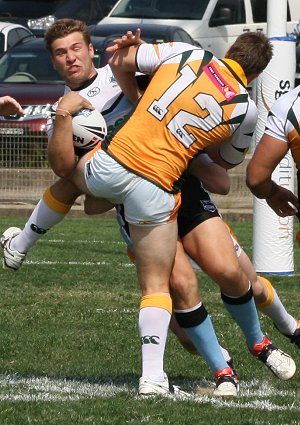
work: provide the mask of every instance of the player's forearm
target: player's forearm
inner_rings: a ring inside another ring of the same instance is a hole
[[[131,46],[130,48],[126,48],[117,50],[109,60],[109,64],[115,77],[120,85],[121,89],[128,99],[133,103],[137,101],[140,95],[137,84],[135,76],[137,69],[135,59],[136,54],[137,50],[137,46]]]
[[[263,179],[260,180],[258,177],[258,173],[256,177],[248,171],[246,179],[246,183],[252,194],[258,198],[265,199],[272,196],[277,192],[279,187],[278,186],[271,178],[271,176],[267,176]]]
[[[70,116],[56,116],[53,134],[51,138],[48,143],[48,157],[50,165],[55,174],[61,177],[65,177],[69,176],[74,169],[76,165],[76,160],[72,136],[72,127],[71,123],[72,117]]]

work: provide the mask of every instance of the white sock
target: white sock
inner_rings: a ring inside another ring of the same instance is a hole
[[[140,310],[139,319],[139,332],[142,344],[142,376],[146,376],[155,381],[164,381],[164,355],[165,347],[171,315],[167,310],[157,307],[145,307]]]
[[[263,307],[258,306],[259,310],[265,315],[271,318],[274,323],[280,332],[287,335],[292,335],[295,331],[297,327],[297,322],[295,318],[287,312],[276,292],[273,286],[274,293],[274,297],[273,301],[270,305]]]
[[[33,211],[24,228],[19,235],[12,239],[10,246],[11,250],[16,250],[22,253],[26,253],[36,242],[39,239],[52,227],[60,222],[65,216],[65,214],[58,213],[48,207],[48,206],[42,198]]]

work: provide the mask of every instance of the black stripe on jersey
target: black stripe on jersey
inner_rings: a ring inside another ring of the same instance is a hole
[[[212,53],[208,51],[204,51],[203,59],[201,60],[199,68],[196,74],[198,79],[200,75],[201,75],[203,71],[203,67],[204,67],[212,60],[213,56],[213,54]],[[184,66],[195,49],[194,49],[192,50],[191,50],[181,53],[182,57],[178,67],[178,74]]]
[[[299,135],[300,135],[300,129],[298,121],[296,117],[292,108],[290,108],[287,115],[287,120],[290,121],[293,126]]]
[[[104,116],[114,110],[116,107],[121,101],[124,96],[124,95],[125,94],[121,93],[114,102],[108,109],[101,111],[101,114]]]
[[[79,87],[75,89],[71,89],[74,91],[78,91],[77,92],[84,89],[89,86],[89,85],[93,83],[93,81],[97,78],[98,74],[97,72],[94,76],[89,79]]]
[[[222,122],[221,125],[228,124],[241,124],[245,118],[246,114],[247,113],[243,114],[242,114],[238,116],[228,119],[230,120],[224,121],[223,120],[223,124]]]
[[[225,100],[221,102],[220,101],[220,106],[228,105],[231,104],[244,103],[248,103],[249,101],[249,95],[246,93],[242,94],[240,94],[236,95],[229,100]]]
[[[204,67],[210,63],[213,57],[213,54],[210,52],[205,50],[204,55],[199,68],[197,73],[197,77],[199,77],[203,71],[203,67]]]
[[[245,88],[246,88],[245,84],[243,82],[235,72],[225,60],[224,62],[221,58],[221,62],[227,67],[238,82]]]

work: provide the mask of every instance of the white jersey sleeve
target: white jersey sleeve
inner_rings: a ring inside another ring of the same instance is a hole
[[[145,74],[153,74],[160,65],[165,61],[181,53],[186,51],[199,50],[204,50],[191,45],[186,43],[180,42],[169,42],[171,43],[148,44],[140,44],[137,54],[136,61],[139,71]]]
[[[295,130],[299,135],[300,121],[300,86],[297,87],[281,96],[273,105],[270,110],[267,120],[265,129],[265,133],[275,138],[286,142],[290,142],[291,136]]]
[[[244,159],[247,152],[250,146],[257,120],[258,114],[257,108],[253,100],[249,99],[249,106],[245,117],[241,124],[231,137],[223,142],[220,143],[220,148],[219,152],[222,159],[228,163],[233,165],[237,165],[241,163]]]

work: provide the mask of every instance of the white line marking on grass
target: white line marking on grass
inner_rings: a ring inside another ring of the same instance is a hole
[[[67,401],[78,400],[83,398],[112,397],[122,392],[131,393],[135,392],[132,386],[125,384],[120,385],[91,383],[85,380],[71,380],[63,378],[33,377],[24,378],[19,375],[0,375],[0,392],[4,390],[4,394],[0,394],[0,400],[23,401]]]
[[[89,382],[88,380],[72,379],[53,377],[24,377],[20,375],[6,375],[2,374],[0,377],[0,401],[65,401],[70,401],[103,397],[114,397],[120,393],[125,392],[135,397],[137,396],[137,381],[136,385],[132,382],[118,384],[114,383]],[[245,402],[239,400],[239,398],[229,400],[225,398],[206,396],[193,395],[179,399],[171,395],[167,398],[178,401],[183,401],[187,400],[199,403],[211,404],[215,408],[255,409],[273,411],[300,411],[300,406],[293,403],[285,403],[284,397],[287,401],[292,397],[297,400],[297,396],[295,392],[274,389],[269,383],[261,383],[258,391],[258,381],[254,380],[247,383],[243,382],[241,388],[241,396],[253,399]],[[269,396],[281,396],[283,403],[282,405],[276,404],[267,399]],[[187,379],[186,384],[192,387],[195,382],[189,382]]]
[[[116,241],[106,240],[108,241],[102,240],[91,240],[93,239],[87,240],[76,240],[72,239],[68,240],[60,239],[41,239],[40,238],[39,243],[43,242],[58,243],[58,244],[67,242],[69,243],[71,242],[77,244],[109,244],[124,245],[125,247],[126,243],[123,241]]]
[[[30,265],[45,265],[50,266],[63,265],[90,266],[112,266],[112,265],[116,266],[116,265],[110,262],[104,261],[106,260],[94,262],[95,261],[60,261],[40,260],[26,260],[23,264]],[[134,267],[134,263],[118,263],[118,266],[123,267]]]

